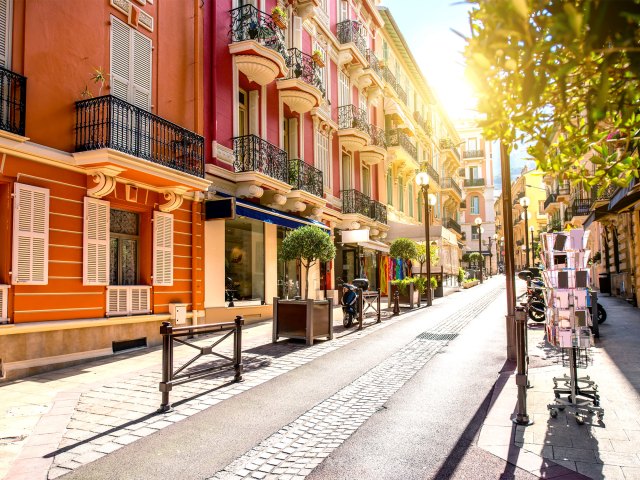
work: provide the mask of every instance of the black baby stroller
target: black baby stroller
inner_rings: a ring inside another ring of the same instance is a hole
[[[358,306],[357,299],[357,291],[355,286],[344,282],[342,286],[343,292],[341,301],[343,313],[343,326],[347,328],[351,327],[358,314],[357,310]]]

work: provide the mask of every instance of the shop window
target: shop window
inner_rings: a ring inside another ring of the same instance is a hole
[[[300,282],[300,274],[298,262],[295,260],[285,261],[280,259],[280,253],[283,240],[292,229],[284,227],[278,226],[277,231],[278,262],[277,271],[278,277],[277,281],[278,289],[278,297],[284,299],[289,299],[301,295]]]
[[[109,285],[137,285],[139,281],[139,216],[137,213],[115,209],[111,209],[110,214],[110,264]]]
[[[246,304],[259,304],[264,301],[265,289],[264,240],[264,224],[258,221],[242,217],[231,220],[227,220],[225,228],[225,285],[227,292],[227,298],[233,298],[236,305],[240,305],[242,301]]]

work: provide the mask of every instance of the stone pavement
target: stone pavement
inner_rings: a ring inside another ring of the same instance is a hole
[[[530,365],[529,376],[532,388],[527,391],[527,411],[534,423],[530,426],[517,426],[508,420],[516,408],[517,389],[513,372],[503,372],[498,383],[504,387],[495,389],[492,405],[480,434],[478,445],[491,453],[535,474],[544,473],[544,478],[566,475],[566,468],[593,479],[640,479],[640,366],[638,352],[640,344],[640,312],[622,300],[605,296],[598,299],[606,309],[608,317],[605,323],[600,325],[601,338],[596,340],[587,368],[577,370],[580,376],[588,375],[597,383],[600,396],[600,406],[604,408],[604,418],[600,422],[595,415],[586,419],[585,425],[579,425],[569,410],[561,411],[556,418],[550,417],[547,407],[554,399],[552,378],[568,373],[558,352],[544,342],[544,329],[542,324],[528,324]]]

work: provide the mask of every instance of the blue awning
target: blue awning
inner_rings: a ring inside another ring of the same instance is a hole
[[[330,231],[330,227],[318,221],[289,214],[267,207],[239,200],[236,200],[236,214],[264,222],[294,229],[302,226],[309,225],[316,226],[325,230]]]

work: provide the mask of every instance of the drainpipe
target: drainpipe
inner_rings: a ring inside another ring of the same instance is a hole
[[[202,96],[200,79],[202,78],[201,73],[201,68],[200,57],[201,53],[199,40],[200,40],[200,0],[194,0],[193,6],[194,10],[194,104],[193,108],[194,120],[194,131],[197,133],[202,133],[201,129],[200,114],[201,109],[200,108]]]
[[[198,318],[198,313],[202,306],[201,298],[202,294],[202,284],[199,273],[202,269],[198,259],[199,257],[198,253],[201,248],[201,244],[203,236],[201,214],[201,192],[195,192],[192,200],[191,209],[192,239],[191,253],[192,259],[191,265],[192,275],[192,324],[197,326]]]

